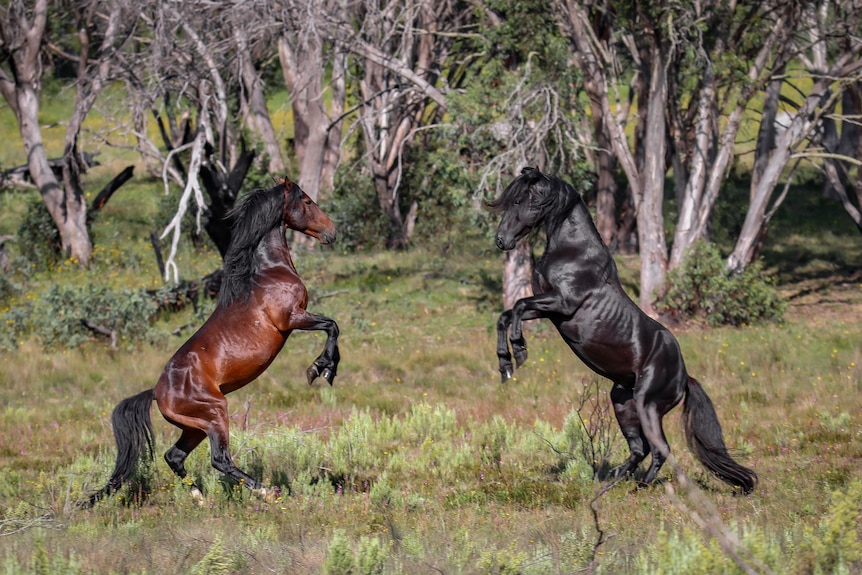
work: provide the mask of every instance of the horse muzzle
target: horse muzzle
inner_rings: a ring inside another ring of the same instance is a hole
[[[505,251],[511,250],[514,246],[514,242],[507,242],[502,236],[498,235],[495,238],[495,243],[498,249]]]
[[[318,238],[321,243],[325,245],[331,244],[331,243],[335,242],[337,235],[335,231],[328,233],[325,232],[320,234]]]

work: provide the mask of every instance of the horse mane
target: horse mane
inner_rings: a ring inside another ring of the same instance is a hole
[[[289,184],[292,192],[295,185],[287,180],[272,188],[255,190],[248,195],[228,213],[227,218],[232,221],[232,233],[231,242],[223,261],[223,273],[218,302],[218,306],[225,306],[235,301],[242,300],[247,301],[250,295],[254,277],[258,271],[257,247],[263,239],[283,223],[284,187]]]
[[[580,195],[570,184],[555,176],[544,174],[537,168],[527,167],[522,170],[521,174],[510,183],[499,198],[488,203],[489,208],[498,212],[504,212],[517,203],[525,199],[531,194],[531,190],[535,190],[534,201],[539,200],[534,205],[539,212],[537,222],[544,223],[549,234],[557,228],[569,215],[581,199]]]

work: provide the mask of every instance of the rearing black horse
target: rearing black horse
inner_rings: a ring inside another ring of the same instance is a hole
[[[534,229],[543,226],[547,237],[546,250],[535,266],[532,277],[533,296],[518,301],[500,316],[497,325],[499,367],[504,382],[513,375],[512,354],[518,367],[527,359],[527,352],[521,322],[544,317],[551,320],[574,353],[592,370],[614,382],[610,395],[618,422],[631,451],[628,460],[611,471],[611,479],[633,473],[648,453],[652,453],[651,465],[640,483],[646,485],[653,482],[670,452],[662,426],[662,417],[683,400],[684,427],[689,447],[704,466],[722,480],[747,494],[756,486],[757,476],[754,471],[738,464],[728,453],[713,404],[699,383],[687,373],[677,340],[665,327],[645,314],[622,289],[612,255],[601,239],[580,194],[568,183],[533,168],[526,168],[489,207],[503,213],[496,234],[496,246],[502,250],[509,250]]]

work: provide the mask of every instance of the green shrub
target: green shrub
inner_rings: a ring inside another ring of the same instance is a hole
[[[93,337],[93,332],[84,325],[83,320],[115,333],[118,347],[124,343],[155,339],[156,335],[150,323],[158,308],[152,298],[143,290],[130,290],[114,291],[103,285],[71,286],[53,285],[44,292],[34,306],[31,316],[33,334],[39,338],[44,346],[57,348],[78,346]]]
[[[230,563],[225,556],[225,550],[220,537],[216,536],[215,540],[209,550],[199,562],[193,566],[188,575],[227,575],[230,571]]]
[[[62,261],[62,243],[59,231],[47,208],[40,198],[35,197],[28,200],[23,219],[19,226],[17,236],[19,250],[20,254],[26,254],[26,259],[31,266],[39,271],[49,270]]]
[[[806,528],[800,563],[800,572],[811,573],[818,575],[858,572],[859,563],[862,558],[862,543],[860,543],[858,533],[860,512],[862,514],[862,482],[854,481],[845,492],[838,491],[833,494],[831,507],[816,529]]]
[[[388,551],[387,546],[381,543],[379,538],[375,536],[373,537],[361,537],[357,554],[358,571],[359,575],[379,575],[383,573],[384,565],[388,555]]]
[[[357,175],[355,165],[348,168],[342,165],[336,173],[335,185],[331,196],[321,203],[321,207],[336,225],[338,233],[337,249],[348,252],[383,247],[388,231],[388,223],[385,216],[379,206],[378,200],[370,178]]]
[[[348,539],[343,530],[336,530],[330,542],[326,558],[323,564],[323,571],[324,575],[354,575],[357,573],[356,568],[356,562]]]
[[[665,292],[656,303],[658,310],[684,318],[702,318],[712,326],[727,325],[737,326],[775,321],[780,321],[786,308],[786,303],[777,292],[771,280],[763,277],[761,266],[758,261],[749,266],[740,274],[728,275],[719,252],[713,244],[700,241],[694,244],[679,268],[669,271],[665,284]]]

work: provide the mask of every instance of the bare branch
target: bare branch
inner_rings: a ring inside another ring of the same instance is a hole
[[[172,271],[174,284],[179,282],[177,265],[175,259],[181,232],[182,219],[187,211],[189,200],[193,195],[197,207],[196,220],[198,232],[201,229],[200,218],[205,208],[205,204],[202,191],[198,179],[200,169],[204,154],[204,149],[206,141],[204,131],[199,131],[191,146],[192,150],[186,185],[181,196],[178,208],[173,218],[163,231],[159,239],[163,239],[173,230],[171,249],[165,265],[165,280],[170,281]],[[164,171],[163,178],[167,192],[167,175]],[[186,147],[185,146],[171,152],[172,154]],[[166,167],[169,157],[165,163]]]

